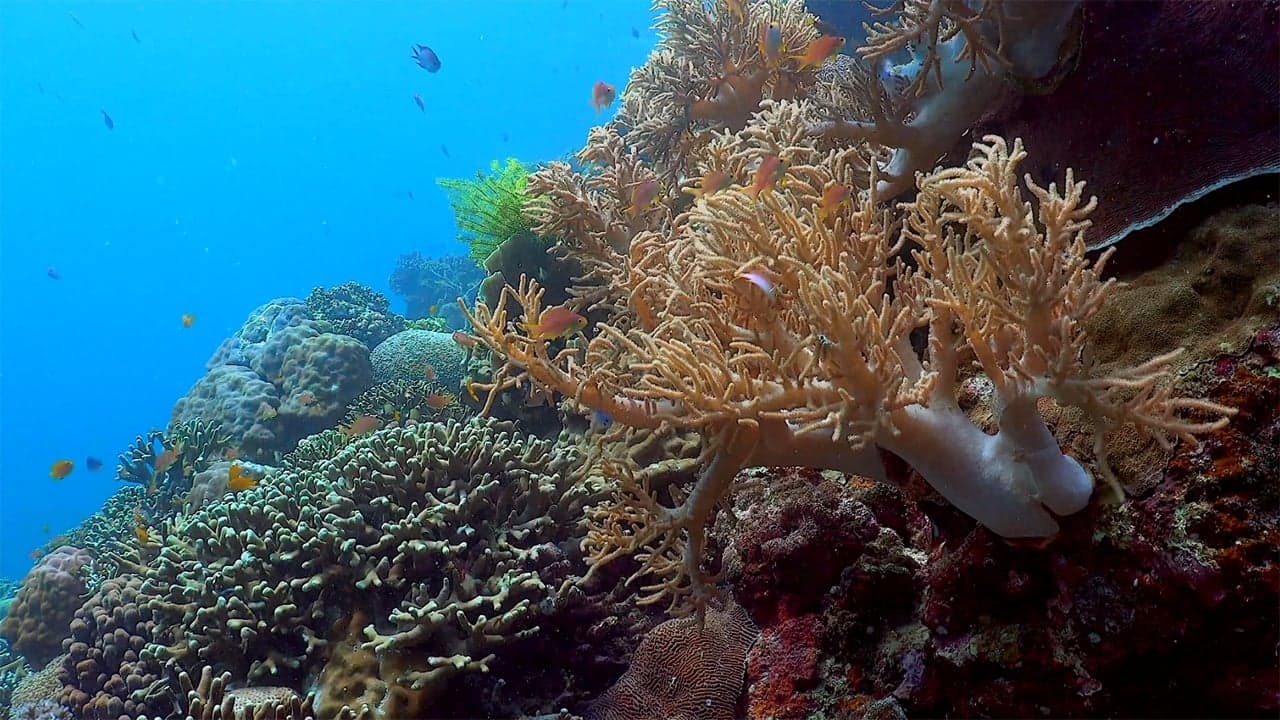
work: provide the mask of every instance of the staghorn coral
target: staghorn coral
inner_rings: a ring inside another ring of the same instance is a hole
[[[455,675],[485,671],[508,645],[537,633],[540,616],[553,608],[558,586],[572,578],[560,547],[581,538],[583,505],[590,497],[570,477],[577,456],[544,442],[513,435],[492,420],[383,429],[353,442],[309,470],[285,472],[181,519],[146,572],[145,606],[156,622],[141,660],[188,670],[215,661],[238,679],[299,687],[320,656],[332,663],[352,658],[337,651],[347,637],[348,651],[377,655],[366,682],[379,682],[396,691],[383,694],[371,718],[425,715]],[[320,672],[316,707],[346,704],[345,683],[328,685]],[[357,609],[368,618],[351,623]]]
[[[469,254],[476,265],[482,265],[492,253],[514,236],[528,234],[530,226],[522,211],[527,197],[526,187],[529,168],[514,158],[508,158],[504,163],[493,160],[488,174],[478,170],[474,179],[439,178],[436,183],[444,189],[449,199],[459,231],[458,241],[470,247]]]
[[[315,287],[307,297],[306,304],[311,314],[326,330],[355,338],[371,349],[390,336],[404,329],[405,319],[391,311],[388,299],[381,294],[357,282],[347,282],[331,288]]]
[[[300,441],[295,449],[283,457],[282,465],[285,469],[297,472],[310,470],[322,462],[337,455],[341,449],[355,440],[354,436],[343,433],[335,429],[328,429]]]
[[[189,491],[195,475],[206,470],[214,462],[220,459],[231,446],[232,434],[223,431],[221,422],[214,419],[193,418],[174,423],[165,433],[154,429],[136,437],[132,446],[120,455],[116,473],[118,480],[139,484],[145,488],[146,498],[138,498],[137,506],[145,507],[150,512],[162,515],[172,512]],[[118,540],[131,534],[132,516],[119,511],[110,529],[125,531],[113,538]],[[163,473],[156,474],[156,461],[164,453],[171,451],[177,454]],[[118,519],[130,518],[127,524],[121,524]]]
[[[966,166],[919,177],[917,198],[891,212],[879,202],[875,168],[857,148],[820,152],[814,144],[796,140],[808,111],[791,103],[770,104],[746,130],[718,136],[724,170],[735,176],[766,153],[779,152],[790,168],[777,189],[756,198],[735,187],[702,199],[667,233],[641,233],[631,242],[629,272],[616,274],[610,296],[629,300],[625,317],[599,324],[587,348],[553,351],[498,311],[477,304],[470,318],[481,341],[510,365],[493,392],[526,382],[558,392],[627,426],[695,429],[707,440],[702,477],[674,507],[659,503],[631,467],[606,461],[603,470],[619,484],[615,503],[598,509],[589,545],[597,565],[641,549],[646,568],[660,576],[647,599],[702,606],[712,593],[702,570],[705,522],[743,467],[804,464],[886,478],[879,448],[902,457],[949,501],[999,534],[1012,537],[1051,535],[1059,528],[1053,516],[1075,513],[1088,504],[1094,478],[1076,459],[1063,455],[1036,407],[1041,398],[1083,409],[1093,426],[1097,470],[1114,487],[1106,462],[1106,432],[1126,424],[1166,445],[1226,424],[1228,407],[1172,395],[1165,381],[1173,352],[1103,375],[1091,364],[1086,324],[1111,289],[1085,255],[1084,237],[1093,203],[1069,173],[1063,190],[1025,180],[1036,204],[1027,201],[1016,172],[1024,150],[993,136],[975,145],[975,156]],[[976,365],[991,380],[1000,399],[996,434],[988,434],[963,415],[956,401],[960,372]],[[506,290],[528,321],[541,313],[541,291],[534,282]],[[852,201],[824,215],[817,211],[825,190],[838,183],[853,189]],[[1182,419],[1187,410],[1204,413],[1204,420]],[[897,256],[909,249],[915,268]]]
[[[81,569],[93,563],[93,557],[87,551],[68,545],[63,545],[43,558],[27,575],[8,613],[0,624],[0,634],[9,640],[13,649],[24,656],[33,665],[42,666],[59,654],[71,620],[80,602],[80,596],[85,590],[85,584],[81,576]]]
[[[734,720],[745,676],[746,656],[760,632],[741,606],[734,605],[724,609],[708,608],[703,620],[691,617],[667,620],[648,633],[635,652],[631,666],[618,682],[596,701],[587,715],[588,720],[646,720],[652,718],[666,718],[672,720]]]
[[[205,665],[195,683],[187,672],[179,672],[174,693],[180,707],[172,717],[188,720],[314,720],[316,712],[312,709],[311,696],[302,699],[290,688],[274,686],[257,686],[229,689],[231,674],[215,675],[211,667]],[[145,715],[138,720],[148,720]]]

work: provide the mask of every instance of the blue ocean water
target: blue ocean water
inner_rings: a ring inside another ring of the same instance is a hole
[[[428,255],[464,252],[437,177],[470,177],[496,159],[513,156],[531,164],[579,149],[589,128],[602,120],[589,105],[591,85],[599,79],[621,88],[655,43],[648,0],[416,0],[400,2],[59,2],[7,0],[0,4],[0,576],[21,577],[30,566],[29,552],[94,512],[116,488],[116,457],[138,433],[167,424],[172,404],[203,374],[205,361],[253,308],[276,296],[305,296],[313,287],[356,280],[392,296],[386,281],[399,255],[416,249]],[[432,75],[409,59],[413,44],[433,47],[443,67]],[[68,479],[50,480],[50,465],[62,457],[77,463]],[[83,467],[89,455],[105,462],[96,474]],[[182,315],[195,315],[193,327],[183,328]],[[412,99],[421,93],[425,112]]]

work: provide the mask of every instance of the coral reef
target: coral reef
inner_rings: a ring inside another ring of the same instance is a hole
[[[237,680],[299,687],[315,681],[317,709],[369,702],[373,718],[417,716],[430,713],[453,677],[487,670],[510,647],[536,635],[542,618],[556,609],[560,588],[575,579],[569,555],[583,534],[583,505],[594,498],[574,480],[575,452],[512,434],[494,421],[424,423],[382,430],[353,442],[311,468],[272,475],[256,487],[210,503],[176,520],[156,558],[144,569],[146,577],[108,581],[77,615],[69,644],[67,705],[102,717],[165,715],[175,703],[171,688],[177,672],[215,663]],[[374,696],[352,695],[351,673],[359,672],[363,689],[385,688]]]
[[[694,488],[673,507],[659,502],[643,481],[628,480],[629,471],[607,466],[605,473],[619,481],[616,505],[597,510],[590,546],[597,564],[640,549],[660,579],[651,596],[699,606],[713,593],[701,569],[707,516],[734,489],[733,477],[742,467],[804,464],[885,478],[881,449],[910,462],[946,499],[999,534],[1011,537],[1046,536],[1058,531],[1056,517],[1080,511],[1090,501],[1094,477],[1077,460],[1062,453],[1038,409],[1040,399],[1081,409],[1093,426],[1096,471],[1117,491],[1106,461],[1106,434],[1117,426],[1133,427],[1164,445],[1225,425],[1231,410],[1213,403],[1170,395],[1167,379],[1173,352],[1103,374],[1090,358],[1087,325],[1111,290],[1085,252],[1087,217],[1094,204],[1069,172],[1063,189],[1026,180],[1034,205],[1018,181],[1022,147],[989,136],[966,166],[922,175],[915,200],[898,206],[896,222],[878,199],[875,168],[856,147],[823,152],[803,137],[807,111],[797,104],[769,104],[742,133],[718,135],[709,149],[717,162],[704,168],[744,178],[752,162],[779,157],[786,177],[760,198],[735,186],[701,199],[670,232],[637,234],[600,297],[619,317],[598,325],[584,352],[555,350],[520,328],[535,326],[543,308],[541,290],[531,281],[505,291],[524,311],[517,322],[478,303],[471,317],[478,338],[511,366],[493,392],[526,383],[557,392],[626,426],[694,429],[708,441],[705,469]],[[959,372],[974,358],[999,396],[996,434],[989,434],[959,412]],[[577,207],[564,207],[565,222],[585,249],[604,245]],[[846,188],[847,201],[819,210],[834,186]],[[1183,419],[1182,411],[1201,411],[1203,419]],[[615,167],[629,167],[633,160],[619,155]],[[897,254],[910,251],[913,268]]]
[[[743,608],[735,605],[725,609],[708,608],[703,619],[692,617],[668,620],[649,632],[636,650],[631,666],[618,682],[601,696],[587,715],[588,720],[646,720],[652,718],[698,718],[702,720],[732,720],[738,716],[737,705],[743,686],[747,653],[757,638],[758,630]]]
[[[445,327],[454,329],[463,327],[463,319],[456,309],[456,300],[461,297],[469,304],[474,301],[480,282],[485,279],[476,262],[465,256],[457,255],[434,258],[428,258],[416,251],[400,257],[389,281],[391,289],[406,300],[406,315],[411,320],[433,316],[443,316],[447,323]]]
[[[50,660],[41,670],[27,675],[18,683],[12,694],[12,706],[7,717],[12,719],[21,718],[32,718],[32,720],[72,720],[72,714],[57,702],[61,689],[59,677],[65,659],[65,655],[59,655]]]
[[[460,391],[465,371],[466,351],[460,347],[450,334],[421,330],[406,330],[391,337],[378,345],[371,354],[373,381],[379,384],[395,381],[411,382],[427,379],[434,373],[436,382],[455,393]]]
[[[32,672],[32,668],[23,657],[12,650],[8,642],[4,638],[0,638],[0,717],[6,717],[10,707],[13,694],[20,681]]]
[[[143,656],[142,652],[152,640],[155,624],[143,593],[143,579],[134,574],[107,580],[76,612],[70,626],[70,637],[64,644],[67,655],[61,676],[62,690],[59,699],[62,704],[73,709],[79,717],[125,720],[151,714],[166,717],[173,705],[165,686],[161,664]]]
[[[411,421],[439,421],[451,418],[462,419],[468,412],[459,402],[458,396],[442,383],[426,380],[392,380],[374,385],[350,403],[343,424],[348,426],[361,416],[369,416],[377,418],[383,426]]]
[[[278,389],[248,367],[236,365],[221,365],[213,368],[198,380],[187,393],[175,403],[172,415],[175,424],[196,419],[217,422],[230,437],[229,443],[245,457],[262,460],[270,459],[274,452],[287,446],[282,425],[277,416],[281,400]]]
[[[24,656],[32,665],[44,665],[59,654],[73,616],[81,601],[80,595],[85,592],[85,583],[81,576],[81,569],[93,563],[93,556],[80,548],[64,545],[41,559],[39,563],[29,571],[8,613],[0,625],[0,634],[10,641],[12,649]]]
[[[116,559],[123,550],[122,544],[133,542],[136,510],[149,507],[145,487],[127,486],[116,491],[106,500],[101,508],[59,538],[59,544],[65,544],[84,549],[94,558],[93,563],[80,567],[79,576],[85,583],[87,592],[94,592],[105,580],[118,576],[122,570]]]
[[[529,169],[515,158],[509,158],[503,163],[493,160],[488,174],[478,171],[474,179],[439,178],[437,183],[448,195],[459,231],[458,241],[468,246],[471,259],[481,266],[493,251],[514,236],[529,234],[530,224],[523,214]]]
[[[221,365],[237,365],[252,367],[262,353],[264,343],[279,333],[299,325],[315,325],[310,309],[303,300],[295,298],[278,298],[267,302],[255,309],[237,331],[230,337],[224,340],[206,364],[206,369],[210,370]]]
[[[259,462],[273,462],[292,449],[300,439],[331,426],[340,419],[348,402],[372,385],[372,370],[365,341],[386,336],[383,331],[403,326],[403,319],[388,313],[386,299],[350,282],[328,292],[318,288],[310,297],[314,310],[301,301],[286,298],[273,301],[255,310],[238,332],[226,341],[210,361],[209,370],[173,407],[173,424],[199,419],[217,422],[230,437],[229,442],[240,456]],[[359,335],[328,332],[336,327]],[[182,473],[189,482],[192,473]]]
[[[176,718],[188,720],[314,720],[315,714],[311,704],[311,697],[301,698],[292,689],[276,686],[255,686],[230,689],[231,677],[229,673],[215,675],[211,667],[205,665],[195,683],[185,671],[178,674],[174,696],[179,699]],[[147,720],[145,715],[138,720]]]
[[[323,329],[355,338],[371,349],[388,337],[402,331],[405,325],[404,318],[392,312],[387,297],[357,282],[347,282],[332,288],[315,287],[306,300],[306,304],[313,318],[321,323]]]

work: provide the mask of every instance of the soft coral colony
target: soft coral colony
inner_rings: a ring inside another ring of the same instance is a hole
[[[743,468],[805,466],[886,479],[884,451],[907,461],[940,495],[993,531],[1009,538],[1050,536],[1059,530],[1058,519],[1087,507],[1099,476],[1113,499],[1120,489],[1107,464],[1107,433],[1127,425],[1165,445],[1224,426],[1233,410],[1209,401],[1172,395],[1169,373],[1176,352],[1103,374],[1092,360],[1086,324],[1106,300],[1112,285],[1101,277],[1108,253],[1093,262],[1085,256],[1089,216],[1096,203],[1072,174],[1043,188],[1018,170],[1028,151],[995,135],[981,139],[963,166],[916,174],[914,198],[893,204],[906,168],[872,131],[829,138],[831,107],[884,120],[885,84],[824,79],[789,57],[773,65],[749,43],[752,28],[782,27],[790,47],[801,47],[818,37],[798,3],[750,3],[741,18],[726,5],[671,0],[663,27],[671,31],[646,67],[636,71],[617,122],[593,131],[580,156],[582,172],[555,162],[532,175],[530,212],[541,234],[562,238],[559,249],[588,270],[573,293],[578,311],[599,318],[586,342],[561,347],[521,330],[541,317],[543,288],[531,280],[509,288],[494,310],[480,303],[468,312],[482,343],[507,362],[491,391],[529,384],[569,397],[580,410],[612,417],[615,438],[675,430],[696,433],[703,441],[697,480],[680,491],[650,481],[654,473],[615,452],[600,456],[599,476],[615,488],[612,502],[596,507],[588,545],[596,566],[633,552],[656,577],[648,599],[701,610],[714,593],[705,556],[707,522],[735,488]],[[919,79],[899,92],[933,96],[965,92],[966,75],[950,70],[959,61],[980,81],[1003,56],[988,28],[1029,32],[1027,14],[1012,29],[998,17],[960,17],[964,3],[910,2],[900,24],[875,33],[876,46],[939,32],[969,50],[918,58]],[[1040,412],[1045,401],[1082,409],[1096,436],[1091,467],[1064,453]],[[688,202],[668,187],[665,203],[644,213],[627,212],[634,187],[660,178],[697,186],[700,178],[727,177],[735,184]],[[974,423],[959,406],[958,385],[975,372],[985,376],[994,392],[994,432]],[[784,172],[766,193],[751,181],[761,163],[779,161]],[[928,127],[930,108],[918,106],[911,135],[956,132],[951,126]],[[1039,16],[1038,33],[1051,37],[1060,18]],[[823,203],[833,188],[848,189],[848,202]],[[945,147],[957,138],[931,138]]]

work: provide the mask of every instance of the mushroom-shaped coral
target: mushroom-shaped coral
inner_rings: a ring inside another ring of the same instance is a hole
[[[80,603],[80,596],[85,590],[85,584],[80,575],[81,568],[93,562],[93,557],[82,549],[64,545],[46,556],[28,573],[8,613],[0,625],[0,634],[11,641],[12,647],[34,665],[43,665],[59,654],[73,616]]]

